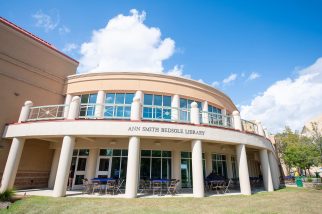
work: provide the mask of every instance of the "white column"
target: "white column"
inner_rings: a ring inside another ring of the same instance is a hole
[[[140,138],[138,137],[130,137],[129,141],[128,154],[128,160],[126,180],[126,187],[125,194],[127,198],[135,198],[137,195],[138,182],[139,178],[140,160]]]
[[[12,189],[16,176],[17,173],[20,160],[25,141],[25,139],[19,138],[13,138],[6,164],[3,174],[1,183],[0,192],[2,192],[8,189]],[[27,121],[29,117],[30,112],[30,108],[34,105],[31,101],[26,101],[21,109],[20,115],[18,121],[19,123]]]
[[[233,119],[234,127],[237,131],[238,130],[242,131],[242,126],[241,122],[240,113],[237,111],[233,111],[232,116],[233,114]]]
[[[264,186],[265,190],[269,191],[269,192],[274,190],[272,180],[270,167],[268,157],[267,151],[266,149],[262,149],[259,154],[260,154],[261,167],[261,171],[262,173]]]
[[[23,148],[25,141],[25,139],[19,138],[13,138],[11,146],[9,153],[4,171],[2,178],[0,192],[3,192],[8,189],[12,189],[14,184],[15,179],[19,164]]]
[[[193,185],[193,193],[194,197],[204,197],[204,178],[203,173],[202,154],[202,144],[201,140],[192,140],[192,165]]]
[[[64,105],[65,103],[64,112],[64,118],[67,118],[68,117],[69,107],[71,106],[69,106],[72,100],[72,95],[70,94],[66,94],[65,101]]]
[[[206,101],[205,100],[202,104],[202,124],[209,124],[209,120],[208,109],[208,102]]]
[[[236,152],[238,167],[239,178],[240,186],[241,193],[245,195],[251,195],[251,191],[249,178],[249,174],[247,161],[246,148],[244,144],[242,144],[236,146]]]
[[[266,136],[265,135],[262,125],[260,121],[256,120],[255,122],[257,125],[258,130],[258,134],[262,136]]]
[[[207,176],[211,173],[213,169],[212,162],[212,153],[210,152],[205,152],[206,169],[206,176]]]
[[[79,117],[80,105],[80,97],[78,96],[74,96],[71,101],[68,114],[67,119],[75,119]]]
[[[30,111],[30,109],[33,105],[32,101],[27,101],[23,104],[25,105],[22,107],[18,121],[18,123],[27,121],[29,117]]]
[[[141,91],[136,91],[135,94],[134,98],[135,96],[135,98],[139,98],[141,105],[143,105],[144,99],[144,93]]]
[[[105,92],[103,90],[99,90],[101,91],[98,91],[96,102],[95,111],[95,117],[98,118],[103,118],[104,116],[104,110],[105,96]]]
[[[58,165],[59,161],[60,153],[60,149],[55,149],[54,152],[53,158],[52,160],[51,169],[48,182],[48,188],[52,189],[54,188],[55,180],[57,172]]]
[[[133,99],[133,101],[131,105],[131,114],[130,119],[133,121],[140,121],[141,119],[141,113],[142,113],[141,109],[141,105],[140,98],[139,98],[135,96]]]
[[[268,155],[270,168],[274,189],[279,189],[279,180],[278,169],[276,164],[277,162],[274,155],[271,151],[268,151]]]
[[[174,179],[178,179],[178,180],[182,181],[181,176],[181,152],[177,150],[173,150],[175,151],[172,151],[172,176]],[[181,181],[180,184],[181,186]]]
[[[171,107],[172,108],[171,111],[171,120],[175,122],[178,121],[179,121],[180,117],[179,112],[180,114],[180,99],[179,95],[176,94],[172,96]]]
[[[200,124],[200,120],[199,111],[198,104],[196,102],[192,102],[191,104],[190,115],[190,122],[193,124]]]
[[[85,177],[90,180],[91,179],[95,177],[96,172],[97,158],[98,160],[99,149],[90,149],[89,151],[89,155],[87,161],[86,168],[86,172]]]
[[[233,178],[232,164],[231,159],[231,154],[226,154],[226,158],[227,170],[227,176],[229,179]]]
[[[55,182],[53,194],[54,197],[61,197],[66,195],[66,191],[67,187],[68,177],[70,170],[71,163],[73,151],[75,144],[75,137],[71,136],[64,136],[63,140],[60,157],[59,160]]]

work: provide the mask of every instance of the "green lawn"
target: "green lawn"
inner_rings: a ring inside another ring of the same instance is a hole
[[[7,210],[1,210],[0,213],[78,213],[129,213],[133,214],[140,213],[205,213],[306,213],[322,213],[322,191],[305,189],[291,188],[286,188],[270,193],[264,192],[255,194],[250,196],[233,196],[217,197],[195,198],[154,198],[122,199],[77,198],[63,198],[41,197],[29,197],[15,203]]]

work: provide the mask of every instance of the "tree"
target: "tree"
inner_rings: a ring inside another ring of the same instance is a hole
[[[311,135],[312,141],[316,146],[319,152],[319,156],[320,156],[318,163],[322,165],[322,130],[319,130],[319,127],[317,123],[316,122],[312,122],[311,124],[312,128]]]
[[[319,153],[317,148],[317,144],[313,142],[312,138],[308,137],[299,136],[298,132],[294,132],[287,126],[283,132],[276,135],[276,147],[278,154],[279,152],[280,157],[288,167],[289,169],[293,167],[304,169],[308,169],[312,166],[316,166],[319,162]]]

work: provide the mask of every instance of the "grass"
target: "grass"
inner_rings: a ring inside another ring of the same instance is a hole
[[[265,192],[259,193],[249,196],[233,196],[217,197],[195,198],[154,198],[122,199],[77,198],[63,198],[41,197],[33,196],[16,202],[7,210],[1,210],[0,213],[81,213],[171,213],[182,213],[186,214],[191,213],[279,213],[321,213],[322,207],[322,191],[306,189],[290,188],[286,188],[271,193]]]

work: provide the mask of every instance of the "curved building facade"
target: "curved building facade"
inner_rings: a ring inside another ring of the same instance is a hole
[[[242,120],[236,107],[229,97],[217,89],[193,80],[160,74],[119,72],[108,72],[106,73],[92,73],[68,76],[65,89],[66,93],[65,103],[45,106],[34,106],[32,101],[26,101],[21,110],[19,122],[7,125],[3,138],[12,139],[12,143],[3,176],[1,190],[13,187],[22,152],[29,139],[45,140],[50,143],[49,149],[54,150],[49,178],[48,187],[53,189],[53,197],[65,196],[68,182],[73,190],[81,187],[83,178],[106,177],[126,178],[125,193],[128,198],[136,197],[140,179],[179,179],[181,188],[192,188],[194,197],[204,197],[204,179],[212,172],[226,179],[234,179],[239,182],[241,194],[251,194],[251,177],[262,177],[265,189],[270,192],[279,187],[279,171],[274,149],[260,122]]]

